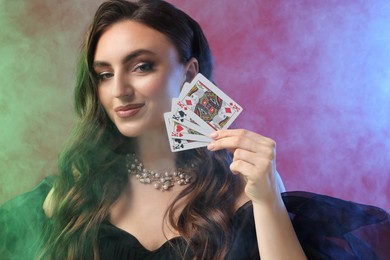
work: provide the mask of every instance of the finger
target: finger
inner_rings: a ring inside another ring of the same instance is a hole
[[[224,130],[220,130],[212,133],[210,136],[212,139],[216,140],[227,137],[238,136],[246,137],[257,142],[259,142],[269,146],[275,146],[275,141],[267,137],[261,135],[254,132],[243,129],[228,129]]]
[[[242,149],[236,149],[233,154],[233,161],[240,160],[244,161],[253,165],[257,167],[261,167],[261,164],[263,160],[273,161],[275,158],[275,154],[272,149],[263,146],[260,152],[255,153]]]
[[[274,167],[274,163],[268,160],[261,160],[260,166],[256,166],[245,161],[241,160],[237,160],[237,161],[232,162],[230,166],[230,170],[235,174],[240,174],[244,176],[247,181],[249,181],[249,180],[254,183],[261,183],[265,180],[263,179],[268,177],[268,173],[272,173]]]
[[[262,144],[257,143],[250,139],[242,136],[230,136],[232,137],[227,137],[213,141],[206,147],[211,151],[217,151],[223,149],[227,149],[233,151],[238,148],[244,149],[253,152],[257,152],[258,148],[256,148]]]
[[[258,158],[258,154],[253,152],[242,149],[236,149],[233,154],[233,162],[238,161],[240,160],[253,165],[254,166],[256,166],[256,162]]]
[[[253,172],[254,174],[257,170],[256,167],[254,165],[243,160],[235,160],[237,161],[233,161],[230,165],[230,169],[232,173],[237,174],[242,174],[247,180],[249,173]]]
[[[267,144],[260,142],[258,142],[245,136],[239,135],[241,136],[235,136],[225,137],[214,141],[209,144],[207,148],[211,151],[215,151],[223,149],[227,149],[231,151],[233,151],[238,148],[246,150],[253,152],[264,152],[266,148],[267,150],[268,148],[268,152],[273,152],[275,151],[275,147],[274,143],[267,143]]]

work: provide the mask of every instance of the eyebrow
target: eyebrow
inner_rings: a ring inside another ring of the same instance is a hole
[[[123,63],[121,64],[125,64],[130,61],[138,57],[138,56],[147,54],[148,55],[156,55],[155,53],[149,50],[142,49],[138,49],[130,53],[123,58],[121,62]],[[110,67],[111,65],[111,64],[105,61],[94,61],[93,66],[94,68],[99,67]]]

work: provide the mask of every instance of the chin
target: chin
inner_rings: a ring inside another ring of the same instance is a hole
[[[155,131],[159,132],[163,131],[166,135],[166,130],[165,123],[162,115],[161,118],[159,117],[144,118],[143,120],[134,120],[125,122],[120,120],[115,120],[115,125],[120,133],[124,136],[129,137],[138,137],[149,132],[155,132]]]
[[[143,129],[139,130],[135,128],[130,128],[130,129],[127,127],[119,127],[118,129],[121,134],[126,137],[133,138],[140,136],[142,133],[143,131],[141,130]]]

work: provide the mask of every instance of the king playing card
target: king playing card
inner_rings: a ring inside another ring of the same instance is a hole
[[[165,113],[164,118],[166,125],[170,145],[172,152],[180,151],[207,146],[212,140],[209,136],[214,131],[228,128],[242,111],[242,107],[233,100],[210,81],[201,74],[199,74],[189,83],[185,83],[178,98],[173,98],[172,103],[171,112]]]
[[[184,88],[179,97],[179,102],[187,107],[203,122],[211,127],[215,130],[227,129],[244,109],[239,105],[210,81],[201,74],[199,73],[192,81],[189,87]]]

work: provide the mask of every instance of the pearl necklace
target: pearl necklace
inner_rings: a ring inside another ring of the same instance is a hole
[[[163,174],[145,169],[142,163],[136,156],[135,154],[126,154],[126,164],[127,170],[129,175],[135,175],[139,182],[146,184],[153,184],[154,188],[158,189],[162,191],[166,191],[173,187],[176,182],[179,185],[185,185],[191,183],[191,176],[185,173],[179,168],[177,172],[175,171],[171,173],[167,171]]]

